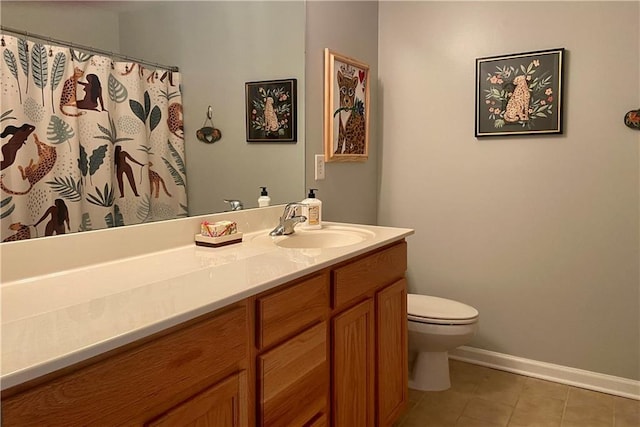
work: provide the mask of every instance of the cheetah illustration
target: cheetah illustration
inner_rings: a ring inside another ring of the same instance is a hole
[[[175,102],[177,103],[171,103],[168,108],[168,112],[167,125],[171,133],[173,133],[177,138],[184,139],[183,117],[182,119],[183,109],[182,104]]]
[[[56,147],[48,145],[40,141],[34,132],[34,135],[35,142],[37,146],[38,160],[35,164],[33,159],[31,159],[27,167],[18,166],[23,180],[27,180],[29,183],[29,187],[27,190],[20,192],[11,190],[6,187],[3,182],[4,174],[0,175],[0,187],[7,193],[13,195],[24,195],[29,193],[35,184],[47,175],[53,168],[57,159]]]
[[[76,67],[74,70],[74,74],[70,77],[64,82],[59,104],[60,111],[64,114],[68,116],[74,117],[78,117],[86,112],[70,113],[65,111],[64,107],[77,107],[76,89],[79,79],[84,75],[84,71],[81,69]]]
[[[9,227],[10,230],[16,231],[16,233],[4,239],[2,242],[6,242],[22,240],[26,240],[31,238],[30,230],[28,225],[24,225],[19,222],[15,223],[12,223]]]
[[[336,154],[365,154],[365,130],[366,124],[364,111],[359,111],[355,95],[358,82],[358,76],[345,76],[342,71],[338,71],[337,76],[339,91],[339,107],[351,110],[345,123],[343,123],[342,111],[340,114],[337,147],[335,151]]]
[[[513,93],[506,106],[504,118],[506,122],[529,121],[529,112],[530,94],[526,78],[524,75],[520,75],[514,78],[513,83],[515,86]]]
[[[168,191],[165,183],[161,176],[150,168],[153,166],[153,162],[148,162],[149,169],[148,170],[148,175],[150,183],[151,196],[153,196],[155,191],[155,198],[159,198],[160,185],[162,187],[167,196],[172,197]]]

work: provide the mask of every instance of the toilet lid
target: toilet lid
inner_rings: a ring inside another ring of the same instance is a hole
[[[425,323],[450,324],[467,324],[472,323],[477,319],[479,314],[476,309],[468,305],[455,301],[438,297],[414,294],[408,294],[407,303],[408,319],[414,321]]]

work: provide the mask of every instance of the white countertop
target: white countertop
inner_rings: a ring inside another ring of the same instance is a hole
[[[5,389],[71,365],[142,338],[300,277],[413,234],[412,229],[347,224],[325,223],[353,227],[373,232],[374,236],[360,243],[328,249],[289,249],[252,242],[254,236],[267,234],[269,229],[244,234],[244,242],[218,248],[197,247],[193,243],[165,250],[3,283],[1,289],[2,311],[1,386]]]

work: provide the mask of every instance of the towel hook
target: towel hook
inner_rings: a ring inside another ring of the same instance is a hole
[[[206,143],[212,143],[217,141],[221,139],[221,131],[214,127],[212,120],[212,107],[208,106],[206,118],[203,125],[200,129],[196,131],[196,135],[199,140]]]

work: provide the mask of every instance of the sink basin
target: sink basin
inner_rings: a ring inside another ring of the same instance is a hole
[[[272,236],[261,234],[251,240],[257,243],[270,244],[285,248],[304,249],[319,249],[341,247],[359,243],[371,238],[376,234],[368,230],[353,227],[335,226],[323,226],[323,228],[318,230],[308,230],[296,229],[294,234],[286,236]]]

